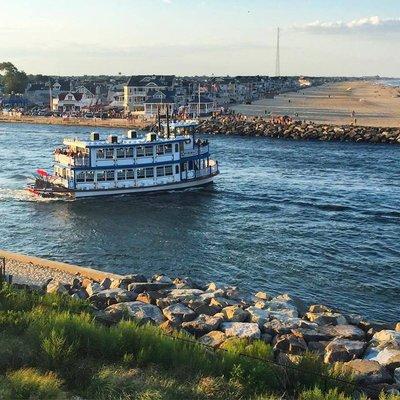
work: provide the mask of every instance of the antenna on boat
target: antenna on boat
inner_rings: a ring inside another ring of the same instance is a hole
[[[161,121],[160,112],[160,108],[158,105],[157,110],[157,115],[158,127],[158,131],[161,135]]]
[[[170,132],[169,117],[169,108],[167,103],[166,110],[166,116],[167,132],[167,137],[169,140],[170,136]]]

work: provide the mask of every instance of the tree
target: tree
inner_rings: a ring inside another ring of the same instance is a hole
[[[28,78],[25,72],[19,70],[10,62],[2,62],[0,65],[0,72],[4,72],[4,75],[0,77],[5,89],[5,93],[22,93],[24,92],[28,82]]]

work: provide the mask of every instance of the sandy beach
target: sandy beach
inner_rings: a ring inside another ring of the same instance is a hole
[[[319,123],[341,125],[354,123],[355,118],[357,125],[381,127],[400,127],[400,88],[388,87],[365,81],[332,83],[305,89],[298,92],[292,92],[279,95],[272,99],[264,99],[255,101],[250,105],[243,104],[231,107],[234,111],[253,116],[266,116],[265,112],[275,115],[288,115],[294,118]],[[353,110],[355,114],[353,118],[352,114]]]

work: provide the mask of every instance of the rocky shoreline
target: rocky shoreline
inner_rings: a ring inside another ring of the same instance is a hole
[[[339,126],[302,121],[297,121],[284,117],[277,117],[272,120],[260,117],[249,117],[238,114],[218,116],[201,122],[197,129],[197,133],[247,136],[251,137],[256,136],[297,140],[343,141],[400,144],[400,128],[369,127],[367,126],[347,125]]]
[[[38,291],[38,282],[42,283],[41,290],[50,293],[65,294],[77,299],[86,299],[93,305],[97,319],[104,324],[111,325],[127,317],[155,324],[169,334],[175,331],[186,331],[204,345],[222,349],[234,338],[264,341],[272,346],[276,363],[285,364],[296,363],[303,354],[310,351],[317,354],[326,363],[339,365],[340,369],[354,374],[356,382],[370,394],[378,393],[382,390],[397,393],[400,389],[400,323],[391,325],[374,323],[358,315],[348,314],[321,304],[306,304],[300,298],[287,294],[271,297],[266,291],[253,294],[243,293],[236,287],[215,284],[201,285],[188,278],[171,278],[164,275],[156,275],[149,279],[139,273],[126,276],[105,276],[99,281],[76,274],[50,271],[44,283],[45,272],[40,270],[42,274],[34,279],[26,279],[24,283]],[[7,273],[16,268],[16,262],[7,259]],[[25,274],[36,273],[30,269],[39,267],[30,265]],[[18,267],[23,268],[23,263]]]

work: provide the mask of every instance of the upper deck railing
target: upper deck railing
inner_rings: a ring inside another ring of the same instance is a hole
[[[72,156],[64,154],[58,154],[56,153],[54,157],[55,161],[61,164],[71,166],[89,166],[89,157],[79,156]]]

